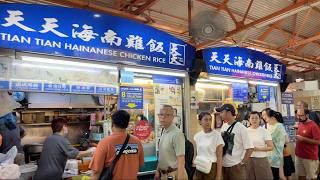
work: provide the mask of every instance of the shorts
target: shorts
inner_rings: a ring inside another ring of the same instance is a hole
[[[209,173],[207,174],[204,173],[200,171],[196,170],[196,180],[214,180],[216,178],[217,172],[216,173],[217,167],[217,163],[212,163],[211,169]]]
[[[306,176],[308,180],[309,179],[315,179],[317,178],[317,174],[319,162],[320,161],[316,160],[304,159],[296,156],[295,163],[296,168],[296,172],[297,176]]]
[[[237,165],[230,167],[223,167],[223,180],[245,180],[247,179],[246,174],[246,169],[245,165],[243,165],[237,164]]]
[[[246,165],[247,176],[247,180],[258,180],[262,179],[267,180],[271,180],[273,179],[273,175],[271,169],[268,159],[265,157],[258,158],[254,157],[251,157]]]

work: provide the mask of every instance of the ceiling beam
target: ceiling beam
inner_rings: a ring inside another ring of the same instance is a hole
[[[63,0],[59,1],[53,0],[44,0],[47,2],[54,3],[70,7],[74,7],[79,8],[91,10],[104,13],[110,14],[137,21],[144,23],[164,31],[175,34],[179,35],[183,35],[186,32],[187,28],[180,27],[174,26],[170,26],[159,23],[151,22],[146,18],[142,16],[129,13],[110,8],[106,7],[104,7],[82,0]],[[0,0],[1,3],[4,0]]]
[[[138,15],[142,13],[151,7],[160,0],[147,0],[149,1],[145,2],[145,4],[140,7],[136,10],[133,12],[137,15]]]
[[[230,36],[240,32],[246,29],[254,27],[263,27],[275,21],[283,19],[299,12],[303,10],[306,6],[306,4],[310,4],[308,5],[310,6],[317,3],[318,5],[320,2],[319,0],[303,0],[303,1],[295,3],[275,12],[268,15],[262,18],[258,19],[243,26],[239,28],[233,30],[228,33],[228,36]]]
[[[115,16],[118,16],[133,20],[145,23],[149,22],[148,21],[146,18],[136,15],[134,15],[130,13],[123,12],[115,9],[104,6],[100,6],[89,1],[83,0],[62,0],[58,1],[54,0],[46,0],[46,2],[49,2],[58,4],[66,6],[79,8],[92,10],[94,11],[111,14]]]
[[[245,22],[245,21],[250,10],[252,6],[254,0],[251,0],[248,6],[244,16],[243,17],[242,22],[241,20],[241,24],[243,24],[244,26]]]
[[[302,33],[301,32],[304,28],[306,23],[310,16],[310,14],[312,10],[311,8],[310,8],[305,15],[301,24],[297,32],[294,32],[294,34],[293,38],[289,40],[288,45],[289,46],[295,42],[297,38],[298,35]]]
[[[263,41],[267,38],[267,37],[275,28],[281,24],[283,20],[282,20],[275,22],[275,23],[268,27],[268,29],[261,35],[260,36],[258,39],[258,40]]]
[[[114,0],[113,3],[113,7],[118,10],[120,10],[121,5],[126,1],[124,0]]]
[[[298,41],[297,41],[292,44],[286,47],[289,48],[300,46],[320,39],[320,32],[319,32],[317,33],[313,36],[306,39],[305,39]]]
[[[233,30],[227,33],[227,37],[228,37],[232,36],[249,28],[258,27],[263,27],[269,24],[287,17],[297,13],[310,7],[320,3],[320,1],[318,0],[303,0],[303,1],[292,4],[282,9],[268,15],[264,17],[239,27],[237,27]],[[217,41],[209,40],[211,41],[203,42],[205,43],[200,43],[197,48],[200,49],[212,44]],[[204,0],[199,0],[197,1],[204,2],[202,1],[208,2]],[[310,6],[306,6],[307,3]]]

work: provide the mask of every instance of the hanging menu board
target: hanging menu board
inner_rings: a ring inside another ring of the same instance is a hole
[[[282,96],[282,112],[284,123],[285,129],[288,135],[290,141],[294,143],[295,139],[296,132],[294,127],[295,123],[294,103],[293,93],[283,93]]]

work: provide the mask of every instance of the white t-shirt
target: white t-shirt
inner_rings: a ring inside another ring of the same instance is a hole
[[[237,122],[234,126],[232,132],[232,133],[236,134],[234,136],[234,145],[232,151],[232,155],[226,153],[223,158],[223,167],[231,167],[236,165],[240,163],[241,162],[246,150],[247,149],[254,148],[253,144],[250,138],[249,137],[247,129],[244,125],[239,122]],[[221,132],[225,132],[230,126],[228,123],[224,123],[221,129]]]
[[[205,157],[210,160],[210,161],[215,162],[217,161],[216,150],[217,146],[222,144],[223,146],[224,144],[224,142],[220,133],[214,130],[213,129],[210,133],[206,133],[203,131],[198,132],[194,137],[195,143],[196,141],[197,152],[197,156]]]
[[[251,128],[250,127],[247,129],[250,138],[255,148],[256,147],[266,147],[266,141],[272,140],[271,135],[267,129],[261,127],[255,128],[257,129]],[[257,157],[261,158],[263,157],[267,157],[267,152],[263,151],[254,151],[251,156],[252,157]]]

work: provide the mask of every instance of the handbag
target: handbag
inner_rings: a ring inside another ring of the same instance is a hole
[[[234,134],[232,134],[232,131],[234,127],[237,122],[237,121],[235,122],[227,129],[228,130],[222,133],[222,137],[224,141],[225,144],[223,148],[223,155],[225,155],[227,153],[231,155],[232,155],[232,152],[234,143],[233,138],[234,140]]]
[[[202,172],[206,174],[209,174],[211,170],[212,163],[208,158],[200,156],[197,156],[194,161],[194,163],[196,166],[196,168],[197,170]]]
[[[111,166],[104,168],[100,176],[99,180],[112,180],[113,176],[113,171],[117,162],[120,158],[123,152],[127,145],[130,138],[130,136],[128,133],[127,136],[119,152],[116,156],[114,160],[112,161]]]

